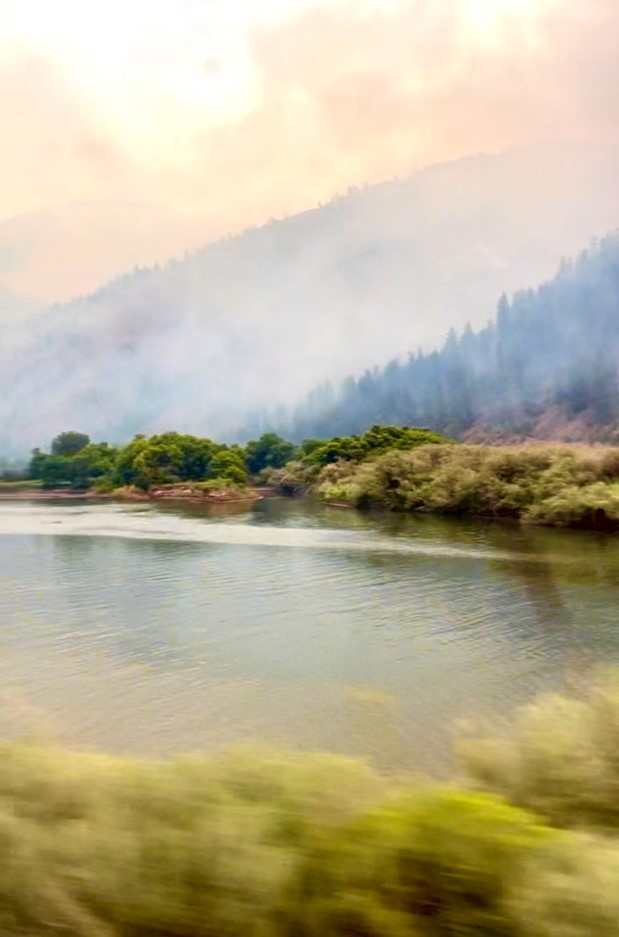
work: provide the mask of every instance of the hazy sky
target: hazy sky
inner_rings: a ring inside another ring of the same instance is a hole
[[[409,0],[405,2],[273,0],[0,0],[0,118],[4,132],[0,158],[1,218],[73,199],[134,198],[212,213],[221,226],[231,225],[308,206],[350,184],[401,174],[421,164],[543,136],[578,133],[573,121],[583,100],[603,88],[605,66],[617,73],[615,0]],[[603,103],[587,122],[604,124]]]

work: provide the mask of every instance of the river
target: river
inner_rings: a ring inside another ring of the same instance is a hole
[[[214,511],[193,506],[0,501],[0,736],[32,736],[75,747],[153,755],[210,749],[231,743],[256,742],[369,757],[383,769],[440,772],[449,768],[451,735],[456,722],[498,722],[540,690],[554,690],[619,661],[619,537],[386,515],[371,516],[294,501],[267,499],[253,505]]]

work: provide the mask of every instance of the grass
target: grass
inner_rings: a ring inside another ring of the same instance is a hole
[[[16,479],[14,480],[0,480],[0,493],[7,492],[36,489],[40,489],[42,486],[42,481],[37,479]]]

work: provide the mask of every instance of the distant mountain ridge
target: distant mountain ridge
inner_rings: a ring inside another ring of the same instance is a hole
[[[267,406],[295,404],[316,382],[332,379],[421,346],[429,349],[441,342],[450,326],[481,326],[493,315],[498,295],[551,277],[562,255],[573,254],[594,235],[615,227],[619,216],[619,148],[545,147],[469,158],[418,172],[408,179],[355,190],[325,206],[217,242],[157,269],[140,269],[115,280],[89,296],[27,317],[20,325],[4,330],[5,341],[0,349],[0,449],[16,451],[44,442],[69,426],[115,442],[136,433],[177,428],[225,438],[246,421],[248,412]]]

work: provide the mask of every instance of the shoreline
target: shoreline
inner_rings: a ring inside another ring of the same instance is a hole
[[[120,503],[127,502],[183,502],[214,505],[246,503],[254,503],[268,496],[276,496],[277,492],[274,488],[256,487],[248,487],[248,494],[242,497],[230,497],[224,494],[219,496],[214,493],[204,493],[176,491],[128,492],[122,494],[102,493],[93,491],[75,492],[59,489],[44,490],[38,487],[20,489],[13,491],[0,491],[0,501],[114,501]]]
[[[93,491],[73,492],[62,489],[21,488],[14,491],[0,491],[0,502],[20,501],[32,501],[37,502],[56,501],[135,503],[185,503],[212,507],[243,504],[252,505],[268,497],[289,499],[294,497],[280,490],[275,486],[248,486],[247,495],[242,497],[231,497],[223,490],[220,494],[191,490],[180,486],[176,489],[155,489],[149,493],[137,490],[120,493],[101,493]],[[517,516],[495,515],[485,513],[456,515],[461,519],[481,523],[506,523],[520,526],[594,533],[617,536],[619,532],[618,525],[611,523],[601,523],[599,518],[583,522],[574,522],[567,524],[534,522]],[[346,501],[320,500],[323,507],[364,512],[358,506]],[[440,512],[421,509],[404,513],[426,516],[446,517]],[[387,507],[377,505],[373,510],[383,513],[395,513]],[[302,497],[308,496],[306,491]]]

